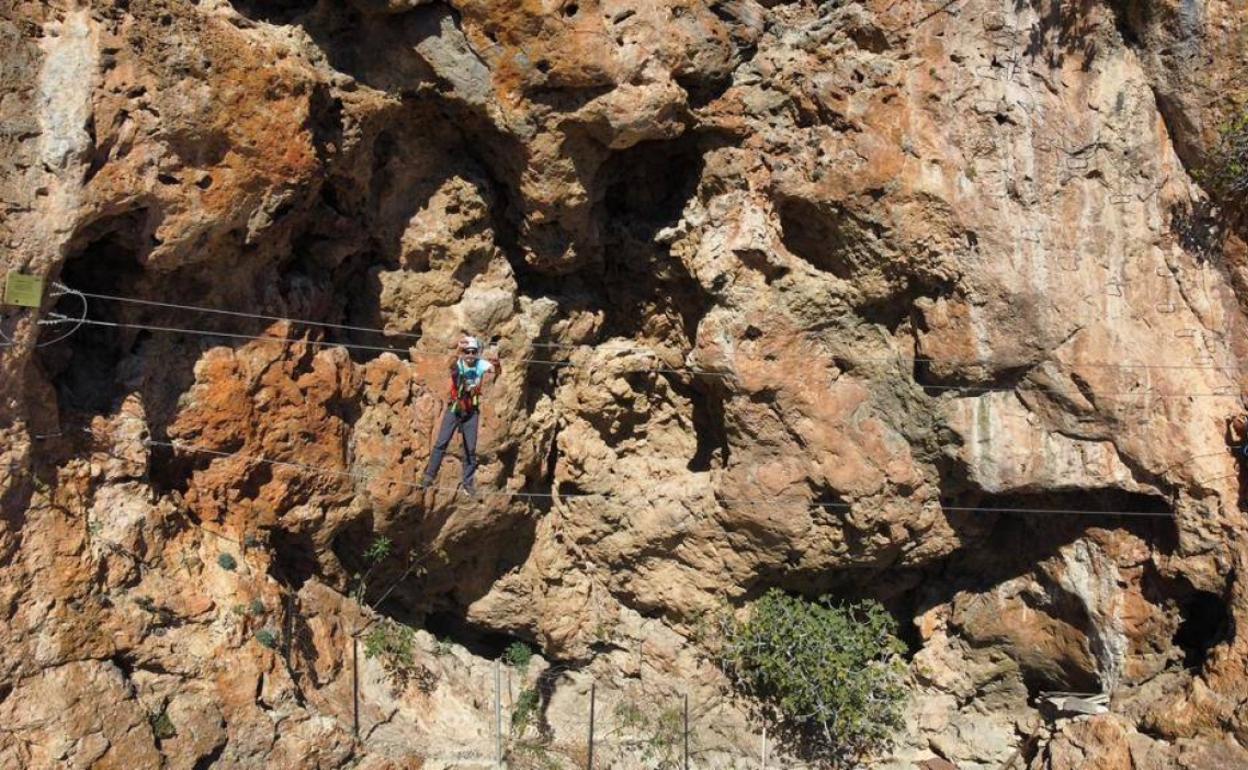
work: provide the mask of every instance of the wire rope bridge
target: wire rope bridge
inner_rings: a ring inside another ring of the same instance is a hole
[[[404,331],[226,309],[80,290],[54,281],[50,297],[70,296],[78,300],[78,312],[73,315],[53,311],[36,322],[41,327],[62,327],[51,339],[37,343],[39,348],[65,341],[84,325],[284,345],[385,352],[414,359],[444,359],[446,354],[399,347],[224,331],[194,327],[103,320],[90,317],[90,300],[144,306],[184,314],[198,314],[297,325],[344,332],[357,332],[416,340],[422,336]],[[374,474],[320,467],[239,452],[231,453],[180,442],[147,440],[149,446],[222,458],[226,457],[313,473],[395,484],[422,490],[420,484]],[[1056,507],[962,506],[951,500],[941,501],[944,511],[974,513],[984,512],[1065,515],[1172,517],[1171,513],[1133,510],[1086,510]],[[1077,363],[1078,367],[1132,370],[1207,370],[1233,374],[1239,368],[1208,363],[1161,363],[1090,361]],[[1203,398],[1230,398],[1239,403],[1240,397],[1235,386],[1229,384],[1204,391],[1157,392],[1152,390],[1117,393],[1097,393],[1098,397],[1172,399]],[[855,357],[854,362],[895,362],[901,364],[929,363],[934,364],[1016,366],[1018,362],[983,359],[959,359],[911,356]],[[760,499],[718,499],[721,505],[765,505],[775,507],[814,507],[850,510],[850,503],[775,498]],[[495,490],[478,493],[481,498],[566,499],[581,497],[611,499],[606,493],[566,493]],[[658,373],[725,378],[734,378],[732,372],[686,367],[657,366],[634,370],[638,373]],[[924,390],[951,390],[963,393],[1014,392],[1016,387],[919,384]],[[583,364],[551,357],[525,357],[512,363],[571,369],[586,368]],[[571,344],[535,342],[532,347],[560,352],[585,347]],[[614,348],[613,353],[633,352],[653,356],[657,354],[651,348]],[[430,491],[454,491],[458,487],[426,486]],[[6,336],[0,342],[13,344]]]

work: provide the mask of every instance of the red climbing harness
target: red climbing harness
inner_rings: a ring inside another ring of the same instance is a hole
[[[460,415],[472,414],[479,408],[480,388],[470,385],[457,363],[452,375],[451,389],[452,411]]]
[[[484,375],[478,375],[475,384],[469,378],[470,370],[465,370],[460,361],[456,360],[452,365],[451,376],[451,407],[453,412],[458,415],[469,415],[474,413],[480,408],[480,393]],[[494,360],[489,363],[496,379],[501,370],[501,362]]]

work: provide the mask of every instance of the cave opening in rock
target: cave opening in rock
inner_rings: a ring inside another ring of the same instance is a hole
[[[799,198],[786,198],[779,203],[778,212],[781,228],[781,239],[787,249],[816,268],[842,279],[850,279],[856,270],[853,255],[861,248],[856,244],[860,239],[846,221],[846,214],[836,206],[828,211],[811,201]]]
[[[1141,34],[1146,32],[1154,14],[1154,10],[1149,2],[1132,2],[1128,0],[1111,0],[1108,5],[1114,16],[1115,27],[1127,45],[1134,48],[1139,48],[1142,42]]]
[[[1191,670],[1199,670],[1203,665],[1211,649],[1229,638],[1231,628],[1226,599],[1210,592],[1195,590],[1179,604],[1181,622],[1173,638],[1174,644],[1184,652],[1184,666]]]
[[[1032,571],[1038,563],[1057,554],[1059,550],[1095,530],[1124,531],[1133,534],[1161,554],[1171,554],[1177,547],[1177,531],[1168,501],[1158,495],[1109,489],[1056,492],[991,494],[964,488],[955,492],[956,484],[947,476],[941,502],[949,523],[957,533],[962,548],[923,570],[925,577],[914,597],[917,612],[946,601],[960,590],[985,592],[1006,581]]]
[[[1093,672],[1084,671],[1068,666],[1047,667],[1022,665],[1020,669],[1021,678],[1029,700],[1035,702],[1043,693],[1066,692],[1098,693],[1104,690],[1102,679]]]
[[[534,648],[529,641],[503,633],[486,629],[469,622],[459,613],[439,611],[427,614],[423,627],[437,638],[451,641],[464,647],[474,655],[491,659],[499,658],[514,642],[523,642]]]
[[[289,24],[316,7],[318,0],[232,0],[232,4],[237,12],[247,18],[272,24]]]
[[[274,555],[272,570],[275,578],[296,593],[319,569],[315,544],[308,533],[292,531],[279,527],[272,530],[270,537],[271,550]]]
[[[527,562],[536,538],[537,517],[533,511],[498,513],[489,531],[476,530],[460,539],[442,540],[439,535],[456,514],[453,508],[441,507],[431,511],[418,508],[392,513],[381,526],[372,514],[361,515],[337,531],[329,546],[342,568],[327,579],[346,593],[359,594],[362,603],[403,624],[444,636],[469,648],[495,655],[514,640],[499,629],[487,627],[469,617],[469,608],[493,589],[498,580]],[[276,532],[272,538],[276,548],[291,544],[293,550],[280,556],[280,574],[296,585],[320,571],[323,558],[318,560],[306,535]],[[369,551],[383,538],[390,542],[378,560]]]
[[[648,242],[655,232],[678,221],[685,206],[697,188],[704,163],[703,151],[696,137],[686,135],[677,139],[644,141],[613,154],[600,169],[597,187],[602,191],[602,211],[609,228],[617,234],[623,232],[635,235],[640,240]]]
[[[1096,691],[1102,684],[1105,633],[1090,616],[1088,601],[1096,602],[1096,582],[1061,578],[1073,568],[1096,574],[1097,562],[1085,563],[1101,542],[1115,542],[1114,532],[1128,532],[1159,554],[1172,553],[1177,546],[1177,533],[1169,503],[1159,495],[1112,490],[993,494],[960,488],[947,475],[942,503],[949,524],[959,533],[960,549],[916,571],[914,587],[892,600],[902,613],[916,620],[940,605],[949,607],[950,629],[973,647],[1000,647],[1017,663],[1021,679],[1032,697],[1046,690]],[[1033,621],[1026,629],[1001,619],[1009,610]],[[1082,540],[1084,547],[1069,548]]]
[[[731,452],[727,434],[724,401],[721,384],[713,378],[702,378],[694,377],[687,388],[682,388],[675,378],[668,377],[674,388],[689,399],[692,405],[692,419],[697,449],[687,465],[688,470],[696,472],[708,471],[714,468],[724,468],[728,466]]]
[[[686,135],[674,140],[641,142],[608,158],[600,170],[595,185],[601,196],[596,209],[602,225],[604,250],[599,291],[606,313],[603,335],[657,339],[680,345],[690,345],[710,300],[679,259],[673,258],[668,247],[654,240],[661,230],[676,224],[700,183],[706,149],[695,136]]]
[[[941,501],[956,529],[973,528],[977,519],[992,517],[995,529],[1008,525],[1046,534],[1040,542],[1052,544],[1065,538],[1072,540],[1089,528],[1120,529],[1132,532],[1164,553],[1171,553],[1177,546],[1177,530],[1174,524],[1171,503],[1159,494],[1112,489],[1096,489],[992,494],[956,485],[944,478]]]
[[[86,324],[74,331],[65,339],[40,349],[40,362],[56,388],[61,411],[91,415],[109,413],[121,391],[118,368],[121,361],[140,340],[128,345],[123,330],[114,327]],[[115,219],[80,251],[65,261],[59,281],[73,289],[92,293],[126,295],[126,287],[133,286],[143,271],[138,259],[139,250],[135,241],[135,233],[142,233],[143,211]],[[118,302],[88,298],[85,302],[87,320],[116,324],[123,320]],[[65,294],[57,302],[54,312],[74,319],[82,316],[84,301],[74,294]],[[53,339],[70,331],[73,325],[56,325],[44,332],[44,339]]]
[[[311,332],[314,339],[322,339],[329,343],[351,345],[345,350],[353,362],[363,364],[390,350],[401,357],[414,338],[387,334],[369,329],[383,329],[385,324],[380,312],[379,291],[373,272],[378,260],[377,255],[368,251],[356,251],[340,259],[326,259],[323,254],[324,241],[306,234],[297,240],[288,260],[279,267],[276,283],[291,315],[357,328],[335,328],[331,326],[306,325],[297,328]],[[419,334],[419,328],[410,331]]]
[[[377,586],[390,585],[402,573],[407,554],[419,548],[415,543],[416,532],[378,532],[372,513],[366,513],[352,519],[334,533],[330,548],[348,579],[344,592],[362,594],[363,603],[370,604],[386,590]],[[302,560],[296,558],[286,569],[297,575],[304,569]],[[384,540],[385,546],[379,551],[375,550]]]

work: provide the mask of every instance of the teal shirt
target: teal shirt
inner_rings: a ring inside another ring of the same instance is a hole
[[[486,373],[492,371],[494,366],[482,358],[478,358],[473,366],[468,366],[462,358],[456,361],[456,376],[466,387],[475,389],[479,387]]]

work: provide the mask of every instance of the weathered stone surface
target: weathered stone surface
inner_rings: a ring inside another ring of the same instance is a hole
[[[28,767],[462,767],[494,760],[491,653],[514,637],[538,644],[545,655],[508,690],[540,686],[551,761],[578,765],[591,680],[607,718],[634,702],[660,713],[686,691],[697,706],[699,762],[723,768],[758,754],[749,705],[725,698],[696,632],[699,613],[770,588],[880,598],[908,626],[914,699],[889,768],[942,758],[962,767],[997,767],[1017,752],[1031,768],[1234,767],[1248,738],[1242,478],[1223,431],[1240,407],[1247,260],[1238,200],[1210,201],[1197,173],[1243,100],[1245,16],[1237,2],[847,3],[455,2],[23,2],[0,0],[0,263],[100,297],[51,296],[40,310],[0,309],[0,764]],[[503,366],[482,413],[480,500],[460,497],[453,455],[430,491],[417,489],[445,403],[447,349],[465,331],[485,338]],[[355,636],[385,615],[453,637],[467,648],[418,632],[407,676],[357,652]],[[1105,690],[1115,713],[1046,727],[1034,695],[1046,689]],[[632,734],[602,749],[614,767],[648,766]],[[393,553],[370,570],[363,552],[382,536]],[[354,736],[353,672],[359,671],[360,732]],[[206,314],[191,305],[265,316]]]
[[[133,697],[131,686],[120,668],[107,661],[87,660],[46,668],[30,678],[17,681],[0,708],[5,720],[6,740],[1,750],[6,765],[17,767],[137,767],[158,765],[161,761],[145,714]],[[112,704],[113,708],[102,710],[103,704]]]

